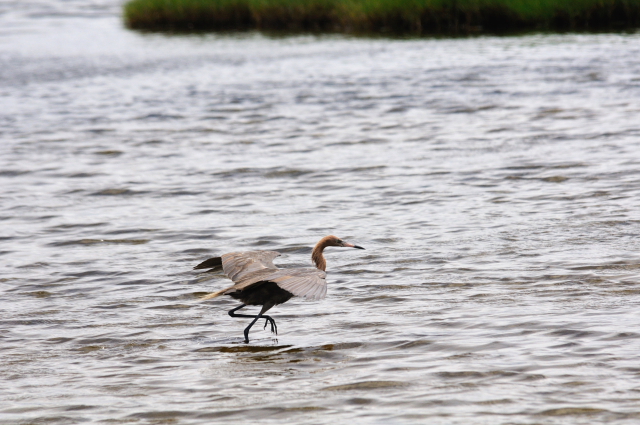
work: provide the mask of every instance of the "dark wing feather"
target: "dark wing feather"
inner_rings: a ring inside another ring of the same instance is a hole
[[[222,261],[221,257],[215,257],[208,259],[194,267],[194,269],[214,268],[222,266]]]

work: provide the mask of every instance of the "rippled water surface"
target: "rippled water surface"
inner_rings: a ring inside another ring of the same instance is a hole
[[[640,419],[640,34],[538,35],[498,38],[385,40],[337,36],[171,35],[133,33],[122,28],[118,0],[56,1],[0,1],[0,424],[140,423],[455,424],[636,424]],[[312,245],[329,233],[365,246],[367,251],[328,249],[329,293],[323,302],[294,300],[270,310],[280,326],[277,338],[256,325],[250,345],[242,342],[246,319],[232,319],[225,313],[239,303],[227,298],[198,303],[197,296],[229,285],[222,275],[196,273],[191,267],[210,256],[236,250],[280,250],[280,266],[309,266]]]

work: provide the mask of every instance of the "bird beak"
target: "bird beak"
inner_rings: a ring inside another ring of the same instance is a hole
[[[355,245],[348,243],[344,243],[343,246],[346,247],[350,247],[358,249],[362,249],[364,250],[365,248]]]

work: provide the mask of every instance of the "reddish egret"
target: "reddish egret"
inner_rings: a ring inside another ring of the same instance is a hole
[[[323,250],[330,246],[365,249],[346,242],[334,236],[326,236],[317,243],[312,252],[312,260],[317,268],[304,268],[278,269],[272,262],[281,253],[274,251],[258,251],[236,252],[225,254],[220,257],[211,258],[197,265],[193,269],[214,269],[221,266],[225,274],[233,281],[234,285],[202,297],[203,301],[223,295],[228,295],[244,303],[228,312],[231,317],[255,318],[244,331],[245,343],[249,342],[249,331],[256,321],[262,318],[266,320],[264,328],[270,323],[272,333],[277,334],[277,327],[274,318],[263,314],[274,306],[285,302],[294,296],[315,299],[321,299],[325,297],[327,289],[325,278],[326,261],[323,255]],[[247,315],[234,313],[247,305],[262,305],[259,315]]]

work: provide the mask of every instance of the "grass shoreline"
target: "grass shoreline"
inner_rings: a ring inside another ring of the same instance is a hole
[[[128,28],[155,31],[213,31],[246,30],[323,32],[415,34],[457,34],[502,33],[535,30],[558,31],[582,31],[627,30],[640,28],[640,0],[131,0],[123,6],[125,23]]]

